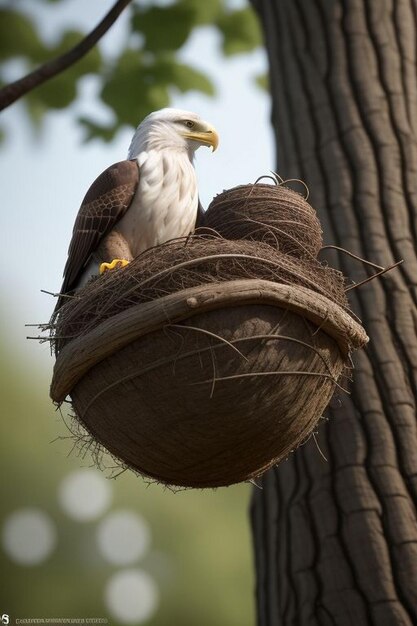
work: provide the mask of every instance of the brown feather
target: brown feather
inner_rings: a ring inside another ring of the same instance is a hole
[[[64,294],[73,290],[76,285],[80,275],[104,237],[110,232],[129,208],[139,183],[139,168],[136,160],[127,160],[116,163],[108,168],[96,179],[87,192],[81,205],[75,222],[67,259],[61,291]],[[62,305],[64,298],[59,298],[55,311]]]

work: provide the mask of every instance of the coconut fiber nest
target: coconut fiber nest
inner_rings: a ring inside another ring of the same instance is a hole
[[[320,226],[313,208],[297,193],[282,186],[247,185],[219,194],[209,207],[201,233],[147,250],[127,266],[93,279],[61,308],[53,324],[52,337],[57,358],[51,388],[51,398],[59,404],[69,395],[76,418],[99,445],[108,450],[123,466],[169,485],[192,487],[217,487],[254,478],[284,458],[309,436],[319,420],[349,362],[350,352],[366,343],[368,337],[348,309],[343,275],[316,260],[322,243]]]

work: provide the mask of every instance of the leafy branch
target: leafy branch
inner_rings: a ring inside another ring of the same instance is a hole
[[[164,6],[126,0],[118,0],[96,28],[86,36],[74,30],[65,30],[56,46],[45,44],[37,31],[35,22],[23,12],[12,7],[0,8],[0,111],[23,96],[26,111],[35,127],[39,127],[45,114],[51,110],[64,109],[77,100],[79,80],[86,75],[97,77],[98,99],[112,116],[103,123],[96,116],[82,115],[75,111],[76,119],[83,128],[85,139],[99,138],[109,142],[123,125],[134,126],[151,111],[169,106],[173,93],[195,91],[211,96],[215,95],[215,86],[210,76],[196,67],[182,62],[178,52],[189,40],[196,27],[214,27],[220,36],[219,43],[224,56],[231,56],[249,52],[263,43],[258,21],[251,8],[229,9],[226,0],[176,0]],[[127,5],[132,2],[131,12],[126,24],[125,41],[122,49],[107,57],[103,57],[97,44]],[[25,77],[1,88],[2,74],[7,75],[7,63],[14,60],[25,61],[32,67],[40,66]]]
[[[6,108],[35,88],[64,71],[86,55],[111,27],[125,8],[133,0],[118,0],[101,21],[89,34],[70,50],[55,58],[45,63],[25,76],[5,86],[0,89],[0,111]]]

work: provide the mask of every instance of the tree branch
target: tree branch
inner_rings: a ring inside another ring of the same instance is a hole
[[[94,29],[72,49],[56,58],[47,62],[32,72],[0,89],[0,111],[6,108],[35,88],[62,72],[75,63],[89,52],[93,47],[111,27],[125,8],[132,0],[118,0],[111,9]]]

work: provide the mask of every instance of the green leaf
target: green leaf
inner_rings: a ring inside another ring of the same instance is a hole
[[[147,70],[152,69],[153,79],[155,83],[179,89],[181,92],[185,92],[194,90],[203,92],[210,96],[214,95],[215,91],[212,83],[206,75],[192,67],[176,61],[176,56],[171,54],[165,54],[155,57],[152,67]]]
[[[35,59],[39,64],[60,56],[69,51],[79,43],[85,37],[84,33],[78,31],[68,30],[63,33],[58,44],[47,48],[43,48],[42,55],[38,54]],[[89,52],[73,65],[64,71],[78,77],[88,73],[95,73],[99,71],[101,66],[101,53],[96,45]]]
[[[167,6],[135,7],[131,22],[133,31],[137,32],[143,35],[145,39],[145,49],[152,52],[175,51],[182,47],[190,35],[194,27],[208,24],[212,25],[222,15],[223,7],[223,0],[180,0]]]
[[[70,105],[77,96],[77,89],[76,80],[70,74],[64,73],[45,83],[28,94],[26,97],[40,102],[48,108],[55,109],[63,109]]]
[[[258,86],[260,88],[265,91],[269,91],[269,77],[267,73],[263,73],[254,77],[255,81],[255,82]]]
[[[143,119],[147,115],[151,112],[165,107],[169,106],[170,100],[169,92],[166,86],[164,85],[155,84],[148,89],[146,96],[146,109],[137,118],[135,125]]]
[[[36,91],[31,91],[26,97],[24,101],[27,110],[31,121],[35,129],[39,131],[41,127],[44,117],[48,109],[46,103],[41,99],[37,97]]]
[[[110,142],[113,138],[118,128],[117,124],[113,124],[109,126],[101,125],[97,124],[91,120],[84,117],[79,117],[78,121],[85,131],[84,141],[87,142],[95,138],[99,138],[106,142]]]
[[[150,55],[136,50],[128,49],[120,56],[111,73],[105,81],[101,93],[102,100],[115,112],[117,119],[117,125],[126,124],[134,126],[150,112],[168,106],[170,101],[169,92],[170,88],[177,88],[183,92],[194,90],[200,91],[209,95],[214,95],[214,87],[208,78],[197,70],[186,65],[177,63],[173,54]]]
[[[154,6],[143,9],[137,7],[132,18],[132,29],[144,35],[145,39],[145,46],[146,50],[154,52],[179,49],[185,42],[189,36],[193,27],[195,14],[194,9],[182,2],[164,7]]]
[[[88,53],[85,57],[60,74],[49,80],[29,93],[26,97],[28,104],[28,109],[32,119],[36,125],[39,125],[47,109],[63,109],[70,105],[77,97],[77,83],[80,78],[86,74],[93,73],[97,73],[101,65],[101,56],[99,51],[95,48]],[[40,64],[51,58],[54,58],[67,51],[80,41],[82,34],[75,31],[67,31],[62,36],[58,45],[47,50],[42,57],[37,59]]]
[[[169,93],[165,81],[158,83],[153,61],[148,59],[139,51],[127,49],[119,58],[110,75],[105,82],[101,92],[102,100],[113,109],[116,114],[119,125],[125,123],[136,126],[139,120],[153,110],[167,106],[169,102]]]
[[[215,90],[213,84],[207,76],[194,68],[184,64],[175,63],[172,68],[172,76],[171,80],[172,86],[177,88],[182,92],[193,91],[199,91],[211,96],[215,96]]]
[[[33,57],[45,51],[45,47],[41,41],[35,28],[30,19],[19,12],[5,9],[0,9],[0,59],[9,59],[15,57]]]
[[[223,9],[223,0],[180,0],[180,4],[187,7],[194,12],[194,26],[210,24],[212,25],[221,16]]]
[[[222,47],[225,55],[233,55],[251,51],[258,47],[262,42],[261,32],[258,20],[253,10],[249,8],[224,13],[216,22],[219,29],[223,37],[223,43]]]
[[[99,49],[96,45],[84,56],[66,71],[70,71],[79,76],[90,73],[95,73],[99,71],[101,66],[101,55]],[[59,44],[51,52],[52,57],[58,56],[68,51],[82,40],[85,36],[82,32],[74,31],[66,31],[62,36]]]

